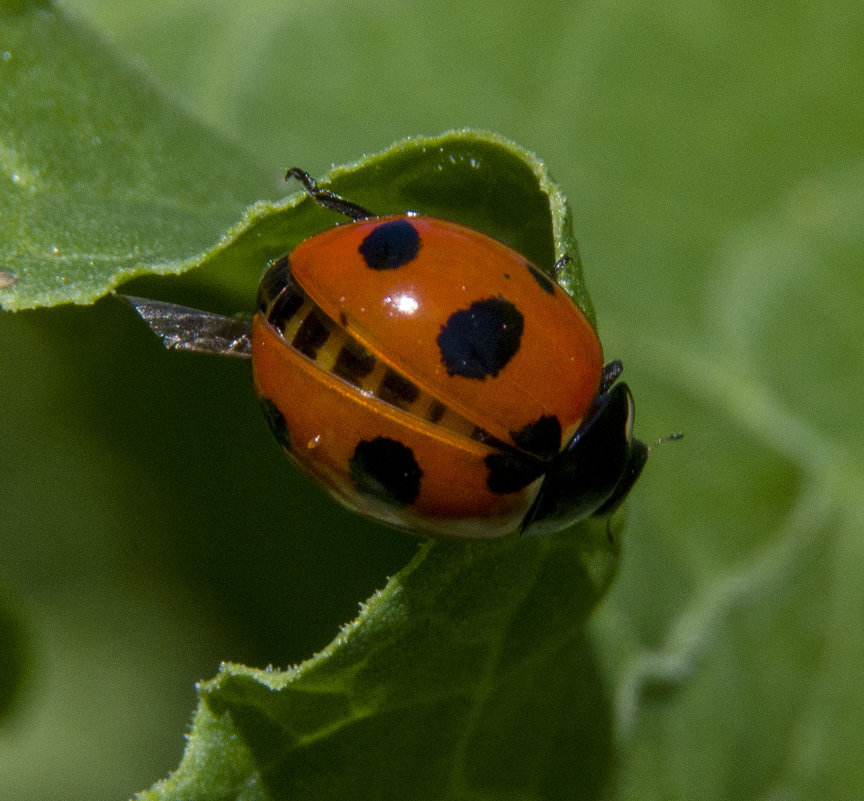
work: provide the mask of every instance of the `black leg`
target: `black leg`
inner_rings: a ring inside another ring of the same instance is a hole
[[[320,189],[314,179],[305,171],[296,167],[292,167],[287,172],[285,177],[286,181],[293,177],[300,181],[313,201],[324,208],[334,211],[356,220],[377,216],[364,208],[347,200],[328,190]]]

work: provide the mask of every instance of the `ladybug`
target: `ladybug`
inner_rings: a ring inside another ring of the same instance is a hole
[[[649,453],[646,444],[632,436],[634,402],[627,384],[619,381],[621,361],[604,362],[601,345],[591,322],[555,280],[507,245],[463,225],[415,213],[379,216],[319,186],[307,173],[293,167],[285,177],[298,179],[314,202],[351,220],[314,235],[269,265],[260,283],[257,310],[251,323],[141,298],[127,298],[169,347],[251,357],[254,387],[272,431],[291,460],[351,510],[391,526],[427,536],[477,538],[503,536],[516,530],[533,535],[558,531],[583,518],[608,516],[619,507],[640,475]]]

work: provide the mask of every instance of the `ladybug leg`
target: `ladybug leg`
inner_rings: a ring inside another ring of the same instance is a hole
[[[606,364],[604,367],[598,394],[605,394],[611,387],[621,374],[623,370],[623,363],[619,360],[613,360]]]
[[[567,253],[560,257],[554,264],[551,271],[553,277],[557,279],[558,276],[565,266],[573,261],[579,269],[580,268],[581,262],[581,256],[578,248],[578,244],[574,244],[574,251],[573,255]]]
[[[292,167],[287,172],[285,178],[286,182],[293,177],[300,181],[313,201],[324,208],[334,211],[356,220],[377,216],[365,208],[353,203],[330,191],[319,188],[316,181],[305,171],[296,167]]]
[[[565,254],[555,262],[552,269],[552,276],[557,279],[558,276],[564,267],[574,259],[568,254]]]

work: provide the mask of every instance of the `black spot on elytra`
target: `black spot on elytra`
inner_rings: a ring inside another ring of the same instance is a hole
[[[367,235],[359,247],[359,251],[369,268],[377,270],[396,269],[416,259],[420,245],[420,238],[416,229],[409,221],[400,219],[382,223]]]
[[[535,459],[519,454],[504,452],[496,452],[486,456],[484,461],[488,471],[487,485],[491,492],[498,494],[507,494],[520,491],[541,476],[545,470],[544,465]]]
[[[562,431],[560,422],[556,416],[551,415],[542,417],[532,423],[528,424],[518,431],[510,432],[514,443],[520,448],[532,454],[545,461],[549,461],[557,456],[561,448]]]
[[[532,264],[530,263],[526,263],[526,267],[543,291],[553,296],[555,292],[555,282],[546,274]]]
[[[474,302],[468,309],[455,312],[442,327],[437,340],[442,360],[450,375],[476,379],[496,376],[519,350],[524,326],[524,317],[512,303],[499,296]]]
[[[287,451],[291,451],[291,446],[290,433],[285,418],[270,398],[262,396],[259,400],[260,405],[266,419],[274,436],[282,447]]]
[[[349,462],[349,475],[360,493],[388,503],[402,506],[413,504],[419,493],[422,472],[414,457],[412,450],[400,442],[386,437],[377,437],[371,441],[363,440],[359,442]]]

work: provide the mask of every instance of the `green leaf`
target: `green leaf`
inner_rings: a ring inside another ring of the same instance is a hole
[[[0,99],[0,168],[7,179],[0,196],[0,307],[12,310],[69,302],[88,303],[135,276],[185,272],[194,267],[204,268],[189,280],[194,285],[211,284],[242,296],[245,311],[254,308],[254,284],[264,265],[331,220],[315,212],[306,198],[302,216],[292,211],[298,197],[277,205],[261,202],[249,208],[241,220],[242,200],[266,183],[239,153],[166,102],[148,81],[126,67],[90,32],[53,12],[38,7],[6,13],[0,61],[3,78]],[[537,158],[495,134],[459,131],[434,139],[415,137],[332,173],[333,187],[379,212],[405,210],[410,205],[463,222],[507,241],[546,269],[565,252],[573,257],[561,280],[590,315],[590,303],[582,285],[579,261],[565,200]]]
[[[496,134],[481,131],[457,130],[434,137],[414,137],[396,143],[382,153],[366,156],[351,164],[334,169],[320,183],[378,214],[397,213],[413,210],[462,223],[503,240],[550,272],[556,260],[566,254],[571,258],[562,269],[558,279],[590,317],[594,313],[583,285],[581,265],[566,201],[559,187],[549,177],[544,164],[535,156]],[[321,209],[295,185],[293,194],[278,203],[261,202],[250,207],[242,220],[224,235],[218,246],[199,259],[194,270],[168,287],[172,299],[188,301],[201,286],[233,288],[233,297],[218,310],[234,313],[254,310],[257,282],[265,264],[293,249],[303,239],[344,220],[339,214]],[[132,294],[165,296],[167,288],[150,279],[127,283],[123,290]],[[175,265],[177,272],[188,270],[188,262]]]
[[[697,405],[682,427],[698,435],[703,449],[680,470],[694,507],[681,515],[705,517],[696,542],[659,537],[637,521],[658,514],[662,495],[631,511],[629,563],[594,625],[599,636],[628,656],[618,659],[617,727],[624,760],[619,780],[621,799],[696,797],[705,799],[785,797],[818,798],[859,797],[864,787],[859,731],[864,702],[858,678],[864,654],[862,574],[864,570],[864,482],[859,371],[848,369],[862,360],[858,333],[864,278],[860,265],[864,239],[864,164],[813,174],[735,231],[719,255],[707,291],[706,326],[713,338],[673,353],[658,345],[665,369],[694,395]],[[657,610],[670,603],[669,576],[675,575],[689,603],[660,626]]]
[[[91,30],[40,4],[16,3],[0,13],[0,308],[21,309],[67,302],[90,303],[118,283],[144,271],[176,271],[195,262],[196,254],[211,246],[267,184],[265,175],[240,153],[167,101],[148,79],[123,64]]]
[[[25,627],[16,608],[2,593],[0,597],[0,726],[5,717],[13,711],[16,698],[20,693],[25,680],[28,666],[28,655],[26,645]]]
[[[322,796],[330,799],[379,798],[524,798],[597,797],[611,767],[611,712],[583,625],[610,581],[616,559],[603,522],[581,528],[578,536],[482,543],[431,543],[364,608],[361,614],[324,652],[290,671],[259,670],[225,664],[217,678],[200,686],[202,701],[183,763],[172,777],[142,799],[290,799]],[[574,714],[559,714],[563,702]]]

